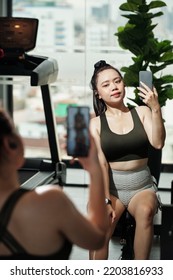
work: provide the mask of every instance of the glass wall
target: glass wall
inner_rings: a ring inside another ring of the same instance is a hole
[[[94,63],[99,60],[103,59],[119,68],[126,66],[131,63],[131,59],[130,54],[119,47],[117,39],[114,35],[119,25],[124,24],[125,20],[120,14],[119,5],[125,1],[119,0],[52,0],[40,0],[36,1],[28,0],[13,0],[13,16],[24,17],[35,17],[39,19],[39,26],[36,47],[30,54],[47,56],[56,59],[59,66],[58,81],[50,86],[54,109],[56,117],[57,128],[62,157],[66,157],[66,152],[63,148],[63,141],[66,130],[66,109],[69,104],[89,105],[93,113],[92,102],[92,93],[89,85]],[[41,98],[40,89],[36,87],[30,87],[29,82],[25,79],[21,78],[14,85],[14,117],[20,132],[23,135],[26,147],[26,155],[32,157],[41,155],[49,156],[49,153],[43,107]],[[164,118],[167,131],[167,138],[162,160],[165,163],[173,163],[173,125],[171,119],[172,100],[163,109]],[[163,10],[165,15],[159,19],[156,34],[160,39],[173,39],[173,31],[172,18],[173,4],[171,0],[166,0],[167,6]],[[132,95],[130,88],[127,93],[127,97]],[[170,68],[165,71],[172,71],[173,67]]]

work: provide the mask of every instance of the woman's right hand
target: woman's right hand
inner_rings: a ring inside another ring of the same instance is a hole
[[[107,206],[108,210],[108,214],[110,218],[112,224],[115,220],[116,219],[116,215],[115,211],[110,204],[108,205]]]
[[[93,172],[95,168],[101,168],[100,165],[98,157],[98,153],[94,138],[93,137],[90,133],[90,144],[89,153],[87,157],[79,157],[78,159],[81,164],[82,164],[83,168],[89,172]],[[97,177],[97,174],[96,175]]]

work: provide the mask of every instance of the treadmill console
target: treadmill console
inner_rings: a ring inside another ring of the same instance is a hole
[[[36,44],[37,33],[38,27],[38,19],[34,18],[26,18],[4,17],[0,17],[0,76],[31,76],[31,86],[40,86],[55,82],[57,78],[58,72],[58,65],[56,60],[46,57],[42,56],[28,55],[27,52],[33,50]]]

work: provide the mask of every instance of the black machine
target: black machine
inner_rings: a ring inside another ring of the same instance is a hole
[[[171,204],[166,204],[162,206],[162,216],[161,225],[162,223],[160,238],[160,259],[163,260],[173,260],[173,180],[171,183]]]
[[[160,259],[163,260],[173,260],[173,218],[172,220],[173,214],[173,204],[168,205],[170,204],[162,206],[162,223],[160,239]]]
[[[23,168],[18,172],[22,187],[31,189],[40,185],[51,183],[56,183],[63,185],[66,179],[66,165],[60,160],[59,155],[55,119],[52,107],[51,97],[49,88],[49,84],[56,81],[58,73],[58,65],[56,60],[47,57],[30,55],[26,53],[34,48],[36,44],[38,25],[38,19],[31,18],[0,17],[0,77],[26,76],[30,76],[30,82],[31,86],[40,86],[42,97],[46,123],[51,156],[51,159],[26,159]]]

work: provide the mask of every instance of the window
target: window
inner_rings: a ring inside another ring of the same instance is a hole
[[[18,16],[35,17],[39,19],[39,27],[36,47],[31,54],[45,55],[54,58],[58,61],[59,71],[57,82],[51,85],[51,89],[53,101],[62,156],[66,156],[66,152],[63,149],[63,135],[66,129],[66,108],[69,104],[73,103],[89,105],[92,112],[92,97],[89,85],[90,79],[93,69],[93,65],[97,60],[104,59],[113,64],[119,69],[130,62],[129,54],[121,49],[114,34],[119,26],[123,24],[124,20],[118,9],[123,0],[114,1],[106,0],[68,0],[64,1],[58,0],[51,1],[47,0],[37,1],[31,1],[13,0],[13,16]],[[25,81],[19,85],[14,84],[14,116],[18,123],[19,130],[24,136],[28,156],[38,156],[39,152],[43,153],[48,153],[47,147],[46,132],[42,102],[40,96],[39,88],[30,88]],[[163,111],[167,133],[166,145],[163,151],[163,162],[173,163],[173,126],[170,119],[170,112],[172,108],[172,101],[169,101]],[[167,38],[172,40],[172,15],[173,5],[171,0],[168,0],[166,9],[164,8],[164,15],[158,25],[157,30],[157,34],[159,38],[163,39]],[[38,142],[40,143],[38,148]]]

